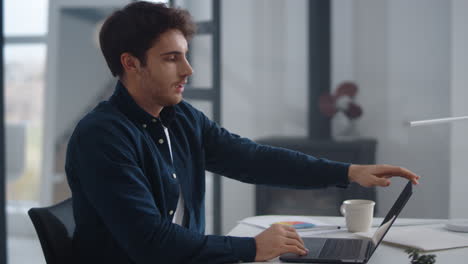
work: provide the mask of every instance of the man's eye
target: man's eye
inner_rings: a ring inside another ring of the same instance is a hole
[[[166,59],[169,61],[175,61],[176,60],[176,56],[170,56]]]

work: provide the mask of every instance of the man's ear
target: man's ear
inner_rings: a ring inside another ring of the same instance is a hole
[[[125,72],[132,73],[139,73],[141,69],[141,65],[139,59],[127,52],[123,53],[122,53],[120,57],[120,61]]]

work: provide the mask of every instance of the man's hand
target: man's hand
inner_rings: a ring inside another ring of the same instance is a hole
[[[354,164],[349,167],[348,176],[350,182],[355,182],[365,187],[381,186],[384,187],[389,186],[391,182],[390,182],[389,178],[396,176],[403,177],[409,180],[414,184],[418,184],[419,176],[408,170],[400,167],[388,165],[354,165]]]
[[[261,233],[255,237],[256,247],[256,254],[255,261],[266,261],[274,258],[282,254],[287,253],[292,253],[300,255],[306,255],[308,251],[305,247],[303,240],[299,236],[294,228],[289,226],[278,224],[273,224],[272,226]]]

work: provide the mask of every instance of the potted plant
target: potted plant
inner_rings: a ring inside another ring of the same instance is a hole
[[[410,264],[434,264],[435,262],[436,255],[430,254],[432,255],[420,255],[420,251],[416,249],[412,248],[409,248],[404,251],[410,255],[408,256],[411,260]]]

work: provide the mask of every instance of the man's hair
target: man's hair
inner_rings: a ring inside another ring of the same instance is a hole
[[[187,40],[191,39],[196,30],[196,26],[192,19],[191,15],[185,10],[177,8],[170,8],[161,3],[153,3],[140,1],[129,4],[122,9],[116,11],[106,19],[100,31],[99,38],[101,50],[113,76],[122,76],[124,72],[120,59],[121,54],[127,52],[138,58],[142,65],[146,66],[146,53],[152,46],[159,39],[160,35],[172,29],[180,30]]]

